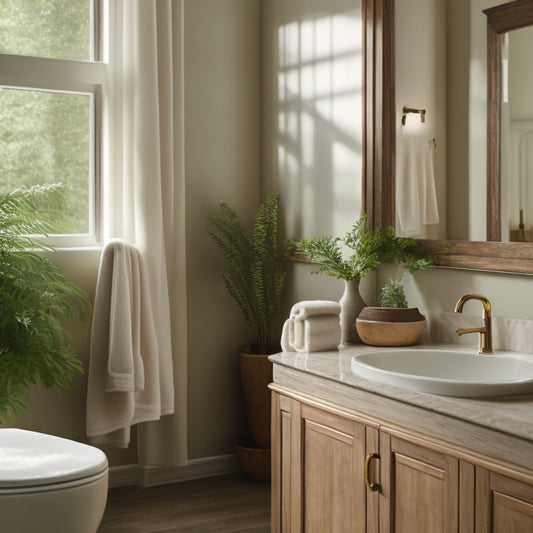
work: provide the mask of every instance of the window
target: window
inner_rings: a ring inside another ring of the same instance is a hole
[[[101,0],[0,0],[0,195],[18,187],[46,183],[63,182],[66,199],[66,220],[64,234],[53,237],[56,245],[65,246],[95,244],[99,235],[100,125],[101,96],[105,78],[105,66],[102,62],[100,29],[103,25]]]

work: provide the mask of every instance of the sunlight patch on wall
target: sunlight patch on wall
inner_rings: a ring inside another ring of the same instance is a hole
[[[352,150],[341,142],[334,142],[332,148],[333,158],[332,162],[333,166],[333,170],[336,177],[333,183],[334,189],[333,196],[335,200],[334,210],[332,210],[334,227],[339,228],[339,234],[349,229],[355,220],[356,216],[351,213],[353,206],[351,199],[353,189],[362,190],[362,185],[361,176],[354,176],[353,168],[362,167],[362,155]]]
[[[274,99],[277,103],[278,172],[282,194],[290,194],[291,213],[286,217],[287,229],[294,236],[309,236],[325,234],[339,235],[348,230],[362,211],[362,26],[361,9],[353,9],[353,2],[338,0],[323,5],[319,15],[314,16],[301,2],[277,3],[283,18],[283,9],[292,10],[288,20],[279,23],[277,31],[277,64],[275,68],[278,92]],[[301,12],[299,17],[295,16],[294,9],[299,6]]]

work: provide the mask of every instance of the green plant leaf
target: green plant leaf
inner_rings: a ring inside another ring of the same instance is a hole
[[[278,316],[282,294],[286,278],[286,263],[294,252],[296,243],[288,239],[281,239],[279,235],[278,220],[279,194],[273,193],[261,204],[256,212],[252,226],[248,231],[243,227],[236,213],[225,203],[220,203],[218,216],[209,218],[208,233],[212,239],[222,252],[226,262],[221,274],[226,288],[235,301],[246,321],[254,333],[258,353],[272,353],[273,349],[271,336],[273,319]]]
[[[422,256],[416,252],[416,241],[411,238],[397,237],[393,227],[382,230],[378,228],[366,230],[367,215],[363,215],[355,222],[350,231],[345,234],[343,238],[335,238],[322,236],[309,239],[301,239],[297,244],[297,251],[306,254],[310,262],[318,267],[317,272],[341,279],[348,280],[356,280],[365,276],[368,272],[376,270],[381,263],[401,263],[411,272],[429,267],[434,262],[432,256]]]
[[[73,378],[83,372],[82,364],[68,343],[69,333],[65,325],[66,320],[84,312],[88,305],[88,297],[81,289],[62,276],[61,267],[33,250],[52,250],[39,236],[56,229],[61,222],[61,209],[63,198],[61,185],[48,185],[15,190],[4,196],[0,196],[0,420],[8,420],[10,410],[17,415],[25,409],[28,389],[39,381],[43,386],[67,389],[71,386]]]

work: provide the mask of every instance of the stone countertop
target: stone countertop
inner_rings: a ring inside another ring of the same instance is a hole
[[[270,356],[270,360],[276,365],[284,366],[306,373],[321,377],[332,382],[364,391],[468,422],[533,442],[533,395],[512,396],[495,398],[468,398],[450,397],[418,392],[381,382],[366,379],[356,374],[351,368],[351,357],[382,349],[359,344],[357,345],[341,346],[338,351],[304,353],[284,352]],[[453,345],[433,344],[417,345],[414,349],[442,347],[442,349]]]

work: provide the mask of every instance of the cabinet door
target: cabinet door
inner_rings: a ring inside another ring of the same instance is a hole
[[[272,531],[287,533],[362,533],[366,531],[366,488],[364,478],[365,453],[367,436],[365,425],[322,409],[304,404],[273,392],[272,459]],[[368,431],[371,438],[377,436],[377,430],[372,428]]]
[[[380,438],[381,472],[381,493],[379,506],[380,530],[383,533],[441,532],[446,533],[457,532],[459,520],[459,487],[458,460],[444,454],[422,447],[382,432]]]
[[[298,524],[299,518],[299,496],[291,485],[292,471],[293,470],[291,457],[293,448],[292,429],[294,422],[299,416],[299,403],[272,391],[272,437],[271,454],[272,468],[271,491],[271,507],[272,533],[298,531],[296,524],[293,528],[291,515]],[[294,496],[296,501],[292,502]]]
[[[327,532],[346,533],[364,532],[366,528],[366,489],[364,481],[365,445],[365,426],[356,422],[306,405],[301,405],[301,422],[300,451],[302,470],[300,480],[301,484],[303,528],[304,533],[322,533]]]
[[[479,467],[476,470],[476,532],[485,533],[491,532],[496,533],[528,533],[533,532],[533,486],[487,470]]]

